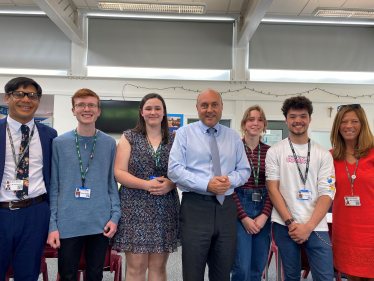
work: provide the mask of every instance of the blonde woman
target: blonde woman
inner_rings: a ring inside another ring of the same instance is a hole
[[[374,281],[374,159],[374,138],[369,126],[364,109],[358,104],[351,104],[338,106],[338,111],[334,121],[330,139],[333,148],[332,153],[334,160],[336,179],[336,193],[333,206],[333,228],[332,239],[334,262],[335,268],[348,276],[348,281]]]
[[[267,150],[271,147],[261,142],[261,133],[266,133],[267,121],[263,110],[260,106],[256,105],[247,109],[241,122],[241,128],[244,136],[243,141],[247,157],[252,169],[252,175],[244,185],[235,189],[234,198],[236,200],[238,208],[237,233],[237,248],[234,265],[232,271],[231,281],[260,281],[265,266],[270,245],[270,240],[271,222],[269,218],[272,210],[272,204],[267,192],[265,174],[265,161]]]

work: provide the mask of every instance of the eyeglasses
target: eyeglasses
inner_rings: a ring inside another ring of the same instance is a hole
[[[20,99],[24,98],[25,95],[28,96],[29,99],[35,101],[39,99],[41,95],[36,94],[38,93],[30,92],[28,93],[20,91],[12,91],[7,94],[11,95],[10,94],[16,99]]]
[[[348,106],[350,109],[355,110],[361,108],[361,105],[359,104],[350,104],[346,105],[341,105],[337,107],[337,111],[340,111],[344,108]]]
[[[76,104],[75,106],[80,109],[85,109],[86,107],[87,105],[89,109],[95,109],[99,106],[97,104],[89,103],[91,104],[78,103],[80,104]]]

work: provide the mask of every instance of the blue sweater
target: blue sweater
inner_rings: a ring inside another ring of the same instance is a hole
[[[121,215],[118,187],[114,177],[113,169],[116,150],[116,143],[113,138],[98,130],[96,147],[86,176],[85,187],[91,188],[91,194],[89,199],[75,198],[75,189],[82,186],[80,168],[75,143],[74,131],[70,131],[54,139],[52,146],[53,153],[52,158],[52,170],[50,190],[50,204],[51,212],[49,232],[59,231],[60,238],[66,238],[103,233],[106,222],[111,221],[117,224]],[[86,169],[94,141],[94,137],[88,137],[78,136],[78,141],[84,170]],[[85,150],[85,143],[87,147]]]

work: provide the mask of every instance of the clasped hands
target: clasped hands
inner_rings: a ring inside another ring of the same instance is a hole
[[[313,229],[309,229],[311,228],[306,224],[299,224],[295,222],[292,222],[289,226],[288,224],[289,231],[288,233],[290,236],[296,243],[301,244],[308,240],[309,237]]]
[[[217,195],[222,195],[231,187],[231,183],[227,175],[223,175],[221,176],[217,176],[211,179],[208,184],[207,191],[211,192]]]
[[[163,195],[174,189],[176,185],[170,180],[162,176],[163,177],[158,177],[148,181],[148,190],[150,194],[155,195]]]

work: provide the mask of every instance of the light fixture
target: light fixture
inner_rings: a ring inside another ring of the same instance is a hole
[[[201,80],[212,81],[210,80],[219,81],[230,81],[230,70],[204,69],[177,69],[155,68],[148,68],[126,67],[113,67],[91,66],[87,66],[87,77],[100,77],[123,78],[158,79],[181,80]]]
[[[319,17],[323,17],[344,18],[351,18],[370,19],[374,19],[374,10],[367,10],[347,9],[341,9],[321,8],[317,8],[312,14],[314,16]]]
[[[249,69],[250,75],[250,81],[255,82],[279,82],[302,83],[322,83],[345,84],[374,84],[374,72],[359,72],[337,71],[316,71],[294,70],[268,69]]]
[[[206,8],[206,3],[190,3],[182,2],[178,3],[168,2],[152,2],[148,1],[138,2],[121,0],[117,1],[106,1],[96,0],[99,8],[103,10],[113,10],[131,12],[141,12],[164,13],[192,14],[205,14]]]

